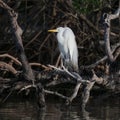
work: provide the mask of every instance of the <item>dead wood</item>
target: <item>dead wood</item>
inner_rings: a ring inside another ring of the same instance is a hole
[[[24,48],[22,42],[22,36],[21,38],[22,34],[22,30],[18,24],[17,22],[18,14],[19,13],[17,13],[11,8],[1,0],[0,1],[0,6],[7,11],[10,18],[11,24],[11,26],[15,40],[15,42],[19,56],[18,56],[20,59],[22,64],[23,70],[23,74],[26,79],[31,80],[34,82],[35,79],[31,68],[28,63],[28,61],[24,51]]]
[[[17,75],[18,71],[12,66],[11,65],[4,62],[0,61],[0,69],[4,71],[8,71],[15,75]]]
[[[117,58],[113,56],[110,46],[110,28],[111,26],[110,21],[119,17],[120,12],[120,8],[118,8],[118,10],[114,13],[116,14],[105,14],[103,15],[104,23],[103,22],[104,26],[104,37],[105,43],[106,53],[110,62],[114,62],[116,59],[114,58]],[[120,54],[120,51],[117,53]]]
[[[22,34],[22,30],[18,24],[17,20],[18,16],[18,13],[17,13],[11,8],[1,0],[0,1],[0,6],[5,10],[6,10],[9,16],[11,24],[12,31],[15,39],[15,42],[19,57],[21,61],[23,70],[23,75],[25,79],[30,80],[31,80],[34,85],[35,77],[31,68],[31,67],[28,62],[27,58],[25,54],[23,45],[22,40],[22,36],[21,38]],[[41,103],[42,101],[42,105],[45,101],[44,100],[44,95],[43,93],[39,93],[39,91],[37,95],[39,100],[37,101]],[[40,84],[38,88],[42,90],[41,92],[43,91],[41,87],[41,86]],[[14,72],[12,67],[12,71],[15,73],[16,73],[15,69]]]
[[[79,15],[80,19],[81,19],[91,28],[96,32],[100,34],[100,35],[104,35],[104,31],[102,30],[100,30],[91,22],[82,14]],[[118,37],[120,36],[114,33],[110,32],[110,35],[117,37]]]
[[[26,93],[26,95],[30,94],[33,89],[35,90],[35,94],[39,107],[45,106],[45,95],[48,94],[55,95],[65,100],[67,104],[72,103],[75,98],[82,92],[82,101],[83,109],[86,105],[90,97],[90,93],[96,85],[104,87],[105,90],[110,90],[114,93],[117,90],[119,94],[119,87],[120,83],[118,81],[115,87],[115,81],[110,80],[110,74],[105,74],[110,72],[110,67],[107,58],[111,61],[115,61],[119,58],[120,52],[120,43],[115,43],[112,51],[109,43],[110,35],[114,38],[118,38],[118,33],[110,32],[110,28],[109,24],[105,21],[105,34],[107,42],[105,41],[107,49],[106,48],[107,53],[104,57],[100,57],[101,55],[97,58],[97,56],[94,51],[91,51],[94,47],[95,51],[99,50],[98,43],[98,36],[95,38],[94,36],[96,31],[101,37],[103,34],[103,30],[99,30],[98,26],[96,27],[85,15],[81,14],[77,14],[72,7],[72,4],[63,0],[59,1],[49,1],[50,3],[42,6],[39,11],[34,5],[28,14],[28,17],[31,21],[24,30],[23,38],[27,40],[25,42],[25,46],[23,46],[22,34],[22,30],[18,23],[18,15],[13,9],[8,6],[1,0],[0,1],[0,7],[6,10],[9,16],[13,35],[14,35],[15,44],[17,49],[17,55],[19,59],[18,61],[14,56],[8,54],[4,54],[0,55],[1,58],[6,58],[6,57],[10,58],[13,62],[17,64],[18,66],[13,67],[13,63],[12,65],[6,62],[0,62],[0,68],[4,71],[10,71],[14,76],[12,78],[10,74],[8,79],[4,76],[0,77],[0,91],[1,95],[5,90],[10,92],[4,100],[7,100],[14,90],[18,94]],[[75,31],[76,37],[78,44],[78,48],[83,52],[79,52],[80,60],[80,64],[81,66],[84,62],[88,63],[92,56],[93,59],[90,61],[94,62],[92,65],[85,67],[87,66],[80,67],[80,73],[71,72],[64,68],[59,68],[59,53],[56,47],[55,36],[51,35],[46,32],[48,28],[55,28],[61,25],[71,27]],[[66,95],[57,90],[57,86],[62,85],[62,89],[66,89],[66,83],[72,85],[72,92],[70,95]],[[98,65],[102,63],[106,68],[105,72],[100,76],[98,76],[96,71],[99,71]],[[44,65],[45,62],[51,64],[55,65]],[[42,21],[43,15],[45,11],[44,17],[45,21]],[[28,59],[35,62],[29,63]],[[86,70],[90,72],[90,74],[86,74]],[[117,18],[112,15],[114,17],[110,17],[110,19]],[[110,22],[108,17],[104,19],[106,19]],[[20,69],[20,74],[16,75],[19,71]],[[10,48],[9,51],[13,50],[13,45],[11,50]],[[45,55],[45,61],[43,58]],[[95,62],[99,58],[98,62]],[[41,13],[42,17],[39,16]],[[22,64],[22,69],[20,68]],[[36,24],[40,23],[40,25]],[[92,30],[88,29],[92,28]],[[9,53],[8,51],[5,53]],[[27,59],[26,54],[28,57]],[[58,58],[58,60],[55,59]]]
[[[1,53],[0,58],[4,58],[7,57],[14,61],[15,63],[21,66],[22,65],[21,62],[14,57],[8,54],[2,54]]]
[[[81,69],[84,68],[88,69],[89,68],[93,69],[94,68],[99,64],[105,62],[108,58],[107,54],[106,56],[105,56],[99,60],[92,64],[87,66],[81,66]],[[120,54],[120,43],[118,43],[113,46],[111,47],[113,48],[112,53],[113,54],[115,59],[117,59],[117,58]]]

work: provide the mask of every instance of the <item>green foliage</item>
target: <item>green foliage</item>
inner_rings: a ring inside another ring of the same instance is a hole
[[[91,11],[101,8],[103,3],[103,0],[74,0],[73,3],[74,6],[76,10],[77,10],[82,13],[89,14]]]

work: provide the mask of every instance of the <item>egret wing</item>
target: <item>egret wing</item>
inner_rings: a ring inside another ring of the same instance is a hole
[[[65,39],[67,43],[67,47],[70,55],[70,59],[72,63],[74,66],[78,66],[78,52],[77,45],[75,40],[75,36],[71,29],[67,27],[66,27],[63,34],[64,38]]]

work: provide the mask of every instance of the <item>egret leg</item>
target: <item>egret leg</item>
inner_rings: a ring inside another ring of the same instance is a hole
[[[63,63],[63,59],[61,59],[61,68],[65,69],[65,67]]]
[[[63,64],[63,60],[61,58],[61,67],[62,69],[64,65]]]

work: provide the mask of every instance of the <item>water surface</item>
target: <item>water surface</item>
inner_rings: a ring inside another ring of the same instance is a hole
[[[0,106],[0,120],[120,120],[120,97],[114,97],[103,100],[98,100],[100,101],[95,100],[89,103],[86,109],[87,110],[82,110],[79,103],[74,103],[69,107],[64,106],[59,100],[56,100],[54,99],[48,102],[47,103],[46,108],[39,110],[35,101],[29,100],[24,100],[18,99],[10,100]]]

